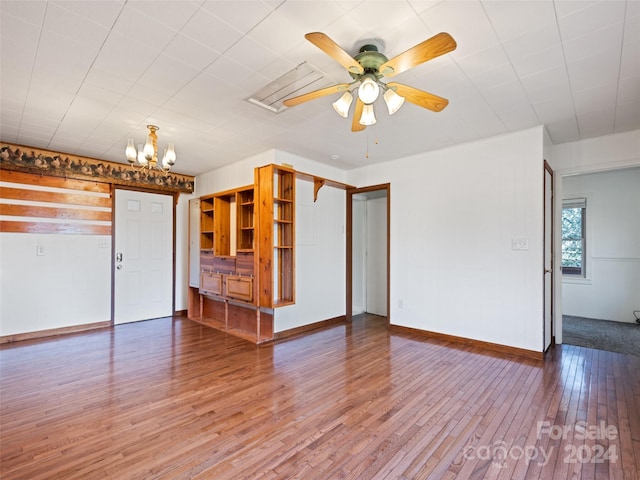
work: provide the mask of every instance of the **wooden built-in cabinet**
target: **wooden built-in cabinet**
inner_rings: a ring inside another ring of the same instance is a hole
[[[320,188],[325,184],[345,189],[349,186],[296,171],[288,167],[276,165],[255,168],[253,185],[200,197],[200,288],[189,287],[189,318],[258,343],[274,339],[273,309],[295,303],[295,189],[297,177],[314,182],[314,202]]]
[[[199,300],[190,299],[189,305],[197,305],[197,308],[191,308],[189,314],[190,318],[259,343],[273,338],[272,314],[261,312],[257,300],[257,280],[255,274],[254,232],[255,228],[254,187],[249,186],[234,190],[227,191],[201,197],[200,202],[201,213],[200,250],[200,284],[198,289],[190,289],[189,295]]]

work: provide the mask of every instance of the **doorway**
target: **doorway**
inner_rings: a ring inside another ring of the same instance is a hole
[[[390,184],[386,184],[349,190],[347,194],[347,228],[346,317],[350,321],[354,315],[367,313],[385,317],[389,324],[389,277],[390,257],[389,253],[390,209]]]
[[[579,258],[581,269],[565,268],[559,280],[562,288],[559,303],[562,308],[562,343],[617,352],[616,347],[632,338],[627,332],[617,338],[614,332],[639,328],[633,311],[638,309],[638,292],[640,288],[640,248],[637,240],[640,235],[640,218],[637,212],[640,205],[640,165],[627,167],[595,169],[591,171],[564,171],[559,179],[558,185],[562,202],[555,211],[565,212],[566,234],[560,242],[570,244],[571,225],[580,225],[582,234]],[[571,268],[574,264],[571,252],[567,247],[562,263]],[[580,212],[579,217],[571,214],[576,210]]]
[[[174,196],[120,189],[115,189],[114,227],[113,310],[114,324],[119,324],[174,315],[174,264],[173,260],[174,240]]]

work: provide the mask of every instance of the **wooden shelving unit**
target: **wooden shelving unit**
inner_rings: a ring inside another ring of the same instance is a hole
[[[237,212],[237,252],[254,252],[255,227],[254,224],[254,188],[238,191],[236,198]]]
[[[212,196],[200,198],[200,207],[201,211],[200,222],[200,246],[201,250],[212,250],[214,245],[214,200]]]
[[[259,297],[260,305],[272,308],[293,304],[295,299],[295,171],[289,168],[273,165],[268,165],[256,169],[256,183],[260,201],[258,215],[259,226],[258,263],[260,278]]]

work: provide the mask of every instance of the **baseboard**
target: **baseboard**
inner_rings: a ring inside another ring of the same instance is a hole
[[[175,311],[174,316],[186,317],[187,315],[187,310],[185,309],[186,310],[181,310]]]
[[[305,333],[310,331],[346,322],[346,316],[342,315],[337,317],[294,328],[274,333],[274,341],[278,340],[287,339],[291,337]]]
[[[52,329],[44,330],[4,336],[0,336],[0,344],[10,343],[27,340],[42,338],[91,330],[109,327],[113,326],[112,325],[111,321],[105,321],[103,322],[98,322],[87,324],[77,325]]]
[[[493,352],[523,357],[535,360],[544,360],[544,352],[540,352],[508,346],[482,341],[439,333],[402,326],[394,325],[390,325],[389,330],[393,332],[404,333],[443,341],[461,345],[469,346]]]

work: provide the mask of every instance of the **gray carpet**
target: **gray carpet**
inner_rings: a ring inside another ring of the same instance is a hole
[[[640,325],[636,323],[627,323],[593,319],[563,315],[563,343],[590,348],[640,356]]]

